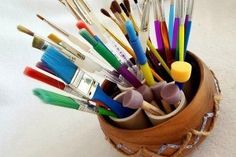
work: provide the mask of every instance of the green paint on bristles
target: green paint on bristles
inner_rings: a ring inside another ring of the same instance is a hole
[[[44,103],[49,104],[55,105],[58,106],[70,108],[74,109],[78,109],[79,107],[79,106],[72,98],[68,97],[52,92],[42,89],[38,88],[33,90],[34,95],[35,95],[41,99]]]
[[[40,98],[44,103],[53,105],[58,106],[74,109],[78,109],[80,105],[73,99],[69,97],[65,96],[46,90],[38,88],[37,88],[33,90],[34,95]],[[101,107],[98,107],[98,112],[100,115],[107,116],[111,116],[117,118],[117,115],[113,112]]]
[[[103,45],[103,43],[96,41],[94,37],[85,29],[81,29],[80,31],[80,35],[91,44],[96,51],[97,52],[113,67],[117,70],[118,69],[121,67],[121,63],[118,60],[112,53],[112,52]]]

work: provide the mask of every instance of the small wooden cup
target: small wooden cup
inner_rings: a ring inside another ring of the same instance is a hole
[[[118,118],[110,117],[110,118],[113,122],[115,126],[126,129],[133,130],[144,129],[150,126],[150,124],[145,114],[141,108],[138,108],[133,114],[128,117],[124,118]],[[124,95],[126,92],[123,92],[119,94],[113,99],[119,102],[122,102],[122,99]]]
[[[184,86],[184,91],[188,104],[184,109],[177,114],[166,121],[157,125],[156,126],[140,130],[130,130],[124,129],[114,126],[109,118],[105,119],[103,116],[98,116],[101,128],[102,129],[107,140],[119,151],[123,154],[134,157],[134,156],[155,157],[170,157],[185,156],[193,147],[197,145],[207,136],[214,126],[218,108],[220,92],[219,86],[217,80],[207,66],[196,56],[188,51],[186,59],[193,67],[191,78]],[[112,95],[114,92],[115,85],[105,81],[103,84],[103,89],[108,95]]]

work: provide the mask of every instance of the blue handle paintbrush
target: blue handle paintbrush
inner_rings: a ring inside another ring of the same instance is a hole
[[[122,105],[105,94],[99,85],[99,83],[92,78],[83,71],[82,71],[74,64],[69,60],[63,56],[60,52],[51,46],[48,46],[45,50],[45,52],[40,60],[45,64],[60,78],[65,82],[72,88],[88,98],[92,100],[99,101],[103,103],[113,111],[119,118],[123,118],[129,116],[135,111],[127,108],[124,108]]]

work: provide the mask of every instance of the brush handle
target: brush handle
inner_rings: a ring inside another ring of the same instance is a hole
[[[139,80],[138,80],[136,76],[135,76],[129,71],[127,69],[125,65],[123,65],[118,69],[116,70],[130,83],[133,87],[137,88],[143,85],[142,84]]]
[[[184,47],[185,33],[185,29],[183,24],[182,23],[179,27],[179,61],[184,61]]]
[[[173,32],[174,18],[174,4],[172,4],[170,5],[169,16],[169,40],[172,41],[173,36]],[[171,42],[170,44],[172,44]]]
[[[147,59],[143,48],[142,47],[141,43],[139,39],[136,35],[136,33],[132,24],[131,21],[128,21],[125,23],[126,27],[129,37],[131,46],[133,49],[135,53],[139,64],[140,64],[142,72],[143,72],[145,78],[147,83],[149,86],[155,84],[155,81],[153,76],[151,72],[151,70],[147,62]]]
[[[173,53],[171,52],[170,43],[169,39],[168,34],[167,26],[165,21],[162,21],[161,24],[161,31],[164,47],[165,53],[167,65],[170,66],[173,61]]]
[[[156,20],[154,21],[155,31],[157,42],[159,52],[163,57],[163,53],[164,47],[162,37],[161,30],[161,26],[160,21]]]
[[[67,37],[68,39],[69,40],[73,43],[78,46],[82,49],[87,52],[89,52],[91,48],[91,47],[87,45],[89,44],[85,42],[87,41],[83,41],[83,40],[72,35],[68,35]]]
[[[101,43],[99,43],[101,42],[97,43],[94,47],[95,50],[107,61],[110,65],[116,69],[120,68],[121,64],[115,56]]]
[[[173,31],[172,46],[172,50],[176,55],[175,60],[178,60],[178,56],[177,53],[178,55],[177,49],[178,37],[179,33],[179,29],[180,19],[179,18],[175,18]]]
[[[186,27],[185,34],[185,56],[186,54],[186,53],[188,45],[190,34],[191,29],[192,21],[188,21],[186,26],[185,29]]]
[[[103,90],[102,90],[100,86],[97,86],[96,90],[92,98],[92,100],[96,100],[101,102],[105,104],[108,107],[120,118],[124,118],[130,116],[133,112],[134,114],[134,110],[127,108],[123,107],[122,104],[114,100],[105,94]]]

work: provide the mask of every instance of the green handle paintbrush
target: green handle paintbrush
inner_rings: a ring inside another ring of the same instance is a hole
[[[80,100],[77,100],[73,98],[65,96],[52,92],[42,89],[38,88],[33,90],[34,95],[35,95],[41,99],[44,103],[58,106],[65,107],[82,111],[100,115],[107,116],[117,117],[115,113],[104,108],[95,106],[88,103],[89,102],[84,102]]]

